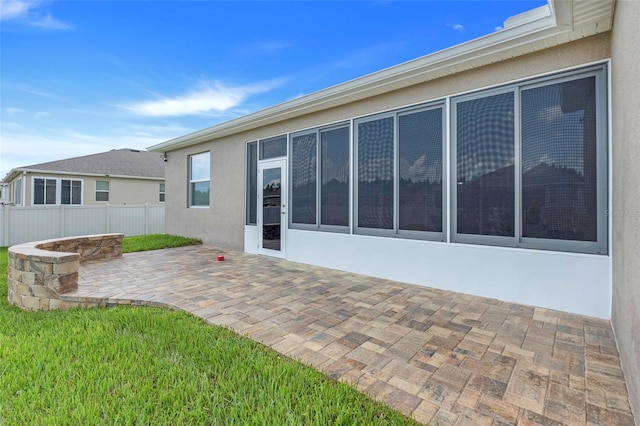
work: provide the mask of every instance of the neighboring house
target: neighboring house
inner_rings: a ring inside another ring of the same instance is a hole
[[[0,205],[6,205],[10,203],[9,196],[9,185],[2,182],[0,182]]]
[[[611,319],[636,416],[640,414],[640,200],[639,136],[640,132],[640,38],[636,23],[640,21],[640,2],[607,0],[549,0],[549,4],[506,20],[504,29],[493,34],[148,148],[166,156],[167,189],[173,195],[166,203],[166,233],[201,237],[205,243],[307,263],[509,301]]]
[[[10,204],[17,206],[62,205],[141,204],[157,204],[165,201],[164,160],[158,153],[131,149],[119,149],[106,152],[60,160],[12,169],[5,178],[3,183],[8,193],[7,199]]]

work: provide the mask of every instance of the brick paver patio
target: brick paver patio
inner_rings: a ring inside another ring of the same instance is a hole
[[[82,263],[78,291],[64,295],[62,299],[87,301],[100,297],[106,305],[125,304],[159,305],[186,310],[210,323],[229,327],[286,355],[311,365],[335,379],[350,382],[360,390],[422,422],[442,425],[569,424],[634,425],[610,322],[599,319],[407,284],[205,246],[192,247],[128,254],[120,259]],[[218,254],[227,257],[223,263],[215,261]]]

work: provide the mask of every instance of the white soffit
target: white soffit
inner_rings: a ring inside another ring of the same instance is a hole
[[[615,0],[548,0],[548,4],[509,18],[504,22],[504,29],[480,38],[431,54],[265,109],[183,136],[152,146],[147,150],[159,152],[174,150],[285,120],[334,107],[460,72],[545,49],[611,30]]]

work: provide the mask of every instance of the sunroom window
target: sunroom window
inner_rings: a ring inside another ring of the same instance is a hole
[[[339,125],[292,134],[290,146],[291,206],[290,224],[292,228],[307,229],[320,229],[329,231],[344,232],[348,231],[349,221],[349,125]]]
[[[452,100],[452,142],[454,187],[452,193],[453,241],[595,253],[607,253],[607,220],[605,216],[607,201],[606,87],[604,67],[597,67],[590,71],[543,79],[505,89],[502,93],[490,92],[461,97]]]

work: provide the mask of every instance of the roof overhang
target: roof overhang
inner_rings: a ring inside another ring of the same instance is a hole
[[[224,137],[304,115],[324,110],[450,75],[542,50],[611,30],[615,0],[547,0],[548,4],[509,18],[504,22],[504,29],[480,38],[337,85],[246,115],[149,147],[148,151],[165,152]]]
[[[165,177],[139,176],[134,176],[111,174],[102,174],[94,173],[74,172],[60,171],[30,168],[20,167],[22,168],[15,168],[10,170],[0,184],[5,183],[9,183],[18,177],[27,173],[34,174],[49,175],[72,176],[81,176],[94,177],[111,178],[134,179],[142,180],[165,181]]]

